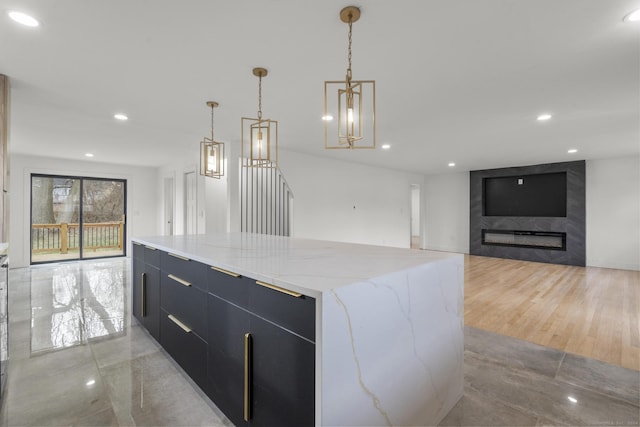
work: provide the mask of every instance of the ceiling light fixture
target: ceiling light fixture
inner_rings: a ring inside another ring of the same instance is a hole
[[[268,71],[264,68],[258,67],[253,69],[253,74],[259,78],[258,93],[258,118],[250,118],[242,117],[241,121],[242,125],[241,133],[243,166],[252,167],[261,167],[270,168],[277,167],[278,155],[278,122],[273,120],[262,118],[262,78],[268,75]]]
[[[85,153],[85,156],[88,157],[94,157],[94,154],[90,153]]]
[[[578,150],[576,149],[570,149],[567,151],[569,154],[573,154],[578,152]]]
[[[389,144],[384,144],[380,147],[385,150],[386,150],[390,149],[391,145]]]
[[[640,20],[640,9],[636,9],[638,10],[635,10],[626,15],[623,19],[624,22],[639,22]]]
[[[127,115],[120,113],[114,114],[114,118],[121,121],[125,121],[128,120],[128,116],[125,116]]]
[[[214,136],[214,109],[220,105],[214,101],[209,101],[205,104],[211,108],[211,138],[204,137],[200,144],[200,174],[209,177],[219,179],[224,175],[224,143],[215,141]]]
[[[453,162],[451,162],[447,164],[449,165],[447,166],[451,167],[455,167],[456,164]]]
[[[342,9],[340,13],[340,20],[349,25],[348,38],[348,64],[345,81],[324,81],[324,115],[338,117],[337,122],[331,122],[325,121],[325,149],[331,149],[341,148],[345,149],[366,148],[375,148],[376,139],[375,118],[375,80],[352,80],[352,24],[360,18],[361,13],[359,7],[349,6]],[[334,140],[334,136],[337,132],[337,141]]]
[[[572,396],[569,396],[567,397],[569,401],[573,403],[577,403],[578,401],[577,399]]]
[[[40,23],[36,19],[29,15],[21,12],[15,11],[9,11],[8,14],[9,17],[16,22],[29,27],[38,27]]]
[[[545,113],[544,114],[540,114],[537,118],[538,121],[546,121],[552,118],[551,114]]]
[[[324,115],[323,117],[322,115],[322,120],[325,121],[329,121],[333,120],[333,116],[329,115]]]

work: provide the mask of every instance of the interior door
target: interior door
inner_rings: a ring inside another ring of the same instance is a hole
[[[164,235],[170,236],[174,234],[174,226],[173,228],[174,220],[174,185],[174,177],[165,177],[164,180]]]

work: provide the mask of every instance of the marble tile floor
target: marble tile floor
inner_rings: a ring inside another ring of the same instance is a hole
[[[0,423],[4,426],[222,426],[231,424],[173,361],[130,315],[129,271],[130,258],[48,264],[10,271],[9,310],[9,340],[10,358],[7,385],[0,412]]]
[[[9,312],[10,358],[7,386],[0,411],[0,424],[8,426],[222,426],[230,423],[147,333],[130,317],[129,258],[51,264],[10,270]],[[634,426],[640,424],[640,373],[474,328],[465,327],[465,396],[442,422],[441,426],[525,426],[570,425]]]
[[[552,349],[521,340],[466,326],[465,331],[465,383],[464,396],[439,425],[446,426],[640,426],[640,372]]]

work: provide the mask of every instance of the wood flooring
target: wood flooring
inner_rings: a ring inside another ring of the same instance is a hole
[[[465,255],[465,324],[474,327],[521,339],[552,348],[640,371],[640,271],[635,271],[559,265]]]

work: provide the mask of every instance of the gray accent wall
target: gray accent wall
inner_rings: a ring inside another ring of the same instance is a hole
[[[549,164],[475,171],[470,171],[470,254],[475,255],[569,265],[586,266],[586,220],[585,197],[585,161],[575,161]],[[488,178],[549,173],[567,172],[567,217],[513,217],[483,216],[483,179]],[[566,232],[566,251],[537,248],[482,245],[482,229],[497,230],[513,230],[551,232]]]

